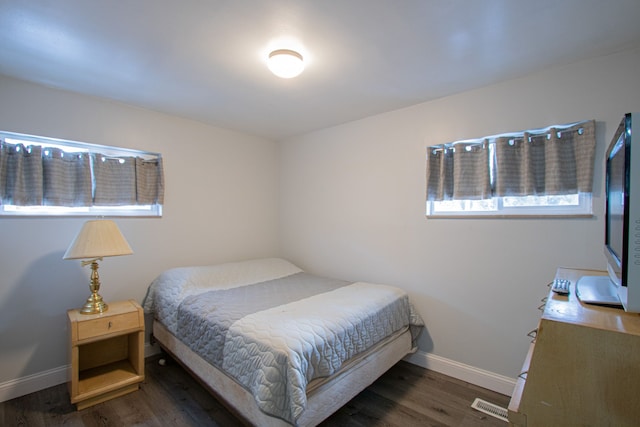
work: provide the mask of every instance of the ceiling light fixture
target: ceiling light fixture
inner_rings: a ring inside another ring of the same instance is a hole
[[[287,49],[280,49],[272,51],[269,55],[268,68],[277,76],[283,78],[292,78],[298,76],[304,69],[304,64],[302,55],[295,51]]]

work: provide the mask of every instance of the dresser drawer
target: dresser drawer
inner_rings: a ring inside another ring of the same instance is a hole
[[[140,327],[139,320],[138,311],[120,314],[116,316],[111,316],[84,321],[77,323],[78,340],[83,340],[107,334],[118,333],[118,332],[132,329]]]

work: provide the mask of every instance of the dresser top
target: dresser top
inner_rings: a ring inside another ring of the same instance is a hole
[[[558,268],[555,278],[567,279],[571,281],[570,295],[558,295],[550,291],[547,303],[546,303],[542,319],[583,325],[600,329],[640,335],[640,314],[626,312],[621,308],[615,308],[583,303],[576,295],[576,284],[582,276],[602,276],[607,275],[607,271],[564,268]]]

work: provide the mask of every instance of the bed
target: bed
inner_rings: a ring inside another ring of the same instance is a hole
[[[424,324],[409,302],[407,293],[396,287],[360,282],[354,283],[311,275],[286,260],[270,258],[208,266],[175,268],[166,271],[152,282],[144,301],[145,312],[154,314],[153,339],[247,424],[259,426],[315,426],[345,404],[406,355],[415,351],[415,342]]]

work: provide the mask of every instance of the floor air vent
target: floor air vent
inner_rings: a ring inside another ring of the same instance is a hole
[[[478,398],[476,398],[471,407],[477,410],[504,421],[508,423],[508,414],[507,409],[501,407]]]

